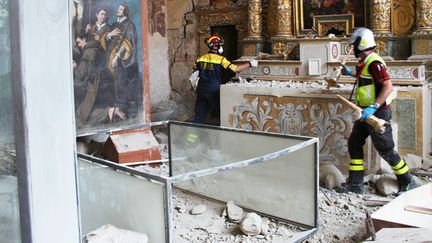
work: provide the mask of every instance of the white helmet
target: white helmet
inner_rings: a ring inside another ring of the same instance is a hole
[[[373,33],[370,29],[361,27],[355,30],[352,35],[350,39],[350,45],[351,43],[354,47],[354,51],[356,56],[362,52],[368,50],[375,48],[377,46],[374,37]]]

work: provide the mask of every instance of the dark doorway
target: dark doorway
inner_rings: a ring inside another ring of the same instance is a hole
[[[217,34],[219,35],[223,38],[225,43],[223,47],[224,49],[224,54],[223,54],[227,59],[231,61],[235,60],[239,58],[238,51],[237,40],[238,42],[237,30],[236,30],[234,25],[227,25],[225,26],[215,26],[211,27],[211,30],[212,34]]]

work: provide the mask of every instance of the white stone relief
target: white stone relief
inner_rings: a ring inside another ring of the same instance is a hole
[[[420,78],[421,80],[421,76],[417,78],[413,76],[413,68],[411,67],[400,67],[396,68],[389,68],[388,70],[388,74],[391,79],[408,80],[415,80]]]
[[[329,110],[321,110],[320,105],[316,104],[311,105],[310,110],[311,125],[313,126],[311,129],[313,135],[319,138],[320,142],[320,161],[328,161],[339,164],[340,162],[334,154],[333,151],[337,152],[341,156],[345,155],[343,148],[343,145],[347,143],[344,134],[348,129],[351,129],[352,123],[352,115],[353,111],[349,109],[342,114],[338,114],[338,110],[343,106],[339,103],[334,104],[329,102],[328,106]],[[333,136],[333,140],[329,139]]]
[[[304,119],[303,111],[307,109],[307,105],[297,105],[291,103],[284,105],[273,104],[276,108],[280,111],[278,119],[276,121],[276,128],[278,132],[286,134],[305,135],[305,131],[304,130],[307,124]]]
[[[265,100],[262,103],[263,107],[259,106],[259,97],[255,97],[252,102],[243,103],[238,106],[234,106],[234,114],[233,127],[240,128],[248,130],[252,130],[252,126],[251,122],[255,122],[257,125],[259,131],[269,131],[272,126],[265,127],[267,122],[274,119],[269,115],[271,111],[272,107],[273,99]],[[247,123],[241,122],[242,119],[247,119]]]
[[[255,97],[252,102],[247,102],[234,107],[234,112],[233,127],[251,130],[255,127],[260,131],[271,131],[272,127],[267,123],[273,121],[275,125],[274,130],[280,133],[287,134],[313,136],[318,137],[320,141],[320,160],[330,162],[337,165],[341,163],[340,159],[345,159],[348,154],[346,133],[351,131],[353,123],[353,109],[348,109],[341,113],[342,104],[338,103],[327,103],[328,109],[322,109],[319,104],[313,104],[308,100],[303,104],[297,105],[292,103],[284,104],[278,104],[272,99],[262,101],[262,106],[259,105],[259,97]],[[276,109],[279,114],[277,118],[270,116],[272,109]],[[308,119],[304,118],[309,115]]]

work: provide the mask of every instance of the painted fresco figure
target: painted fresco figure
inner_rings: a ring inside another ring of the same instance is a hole
[[[108,32],[111,32],[112,28],[111,27],[107,22],[108,13],[106,9],[98,9],[96,12],[96,23],[92,25],[91,23],[87,24],[86,29],[87,32],[92,34],[95,40],[99,41],[102,36]]]
[[[116,16],[117,16],[117,21],[112,26],[112,31],[103,35],[100,41],[102,46],[106,50],[107,58],[107,65],[114,79],[115,93],[115,109],[114,116],[121,119],[132,118],[137,115],[142,95],[142,86],[140,85],[137,48],[137,33],[135,25],[130,18],[128,5],[122,3],[118,8]]]
[[[114,106],[112,97],[114,92],[112,85],[106,84],[102,84],[109,74],[109,73],[105,66],[105,55],[102,48],[100,47],[100,43],[93,38],[89,34],[83,31],[76,38],[77,47],[79,48],[81,58],[78,64],[73,60],[72,63],[74,67],[73,71],[74,77],[74,94],[75,100],[76,122],[78,128],[88,125],[94,125],[104,123],[112,120]]]

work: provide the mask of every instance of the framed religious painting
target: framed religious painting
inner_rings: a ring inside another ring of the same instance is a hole
[[[295,0],[295,17],[296,35],[300,36],[305,35],[311,32],[314,25],[314,16],[326,16],[327,19],[331,19],[331,16],[335,15],[335,18],[345,15],[353,15],[353,19],[354,27],[362,27],[366,26],[367,17],[366,4],[366,0]]]
[[[134,0],[72,0],[72,42],[73,60],[71,60],[73,68],[75,113],[76,120],[77,135],[90,134],[96,131],[119,129],[142,123],[146,121],[144,98],[145,78],[143,71],[143,44],[147,37],[147,23],[144,24],[145,28],[143,32],[143,18],[146,23],[147,13],[142,14],[142,9],[146,11],[147,7],[142,5],[148,1]]]

